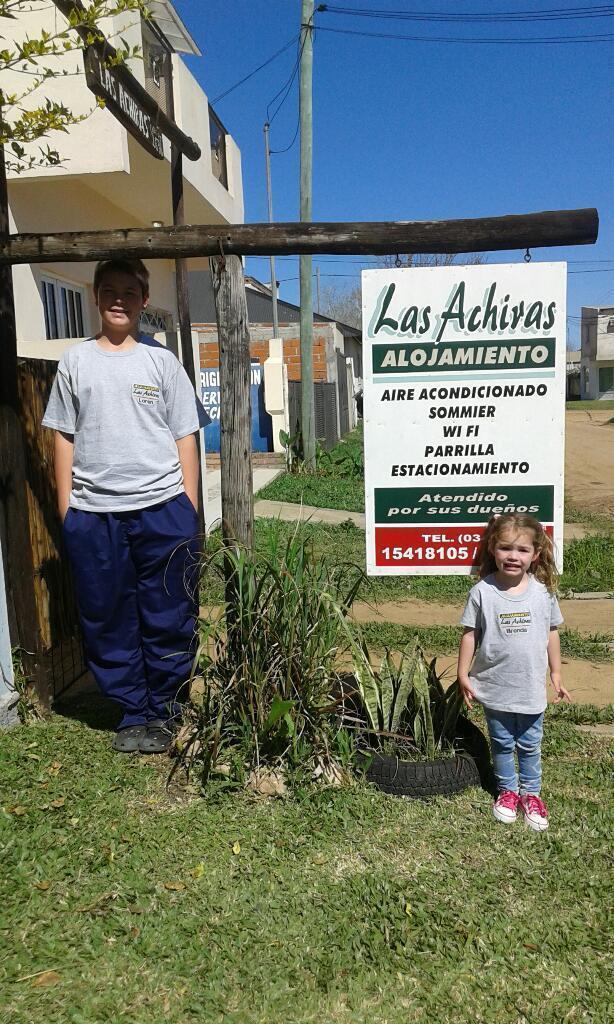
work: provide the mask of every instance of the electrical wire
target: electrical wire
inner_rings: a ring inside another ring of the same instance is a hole
[[[223,92],[211,100],[212,105],[218,103],[241,85],[250,79],[261,70],[275,60],[279,56],[288,49],[298,40],[299,36],[295,35],[283,46],[264,62]]]
[[[580,20],[609,17],[614,14],[614,5],[608,5],[568,8],[557,8],[541,11],[493,12],[489,13],[465,12],[454,13],[395,10],[383,10],[374,8],[358,8],[335,4],[320,4],[317,12],[379,19],[453,23],[459,24],[478,23],[486,24],[499,23],[523,23]]]
[[[458,37],[416,36],[396,33],[374,32],[336,28],[318,25],[318,31],[369,38],[376,38],[427,43],[442,43],[498,45],[565,44],[610,42],[614,40],[614,34],[610,33],[588,36],[526,37],[492,38],[470,37]]]

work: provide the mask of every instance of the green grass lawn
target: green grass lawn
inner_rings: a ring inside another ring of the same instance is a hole
[[[585,401],[580,400],[576,401],[570,401],[566,402],[566,411],[609,410],[614,409],[614,400],[589,400]]]
[[[172,798],[164,789],[168,762],[112,754],[109,732],[64,718],[9,731],[2,742],[3,950],[0,966],[4,1021],[14,1024],[183,1024],[188,1021],[233,1024],[399,1024],[412,1021],[427,1024],[605,1024],[611,1004],[611,978],[608,974],[607,874],[611,864],[611,814],[604,797],[612,769],[611,749],[603,738],[579,733],[557,712],[551,712],[544,748],[545,780],[552,821],[549,833],[533,834],[520,823],[506,829],[491,820],[489,796],[477,788],[451,800],[440,798],[428,804],[391,798],[360,784],[345,790],[304,788],[285,801],[256,803],[241,793],[217,791],[205,797]]]
[[[565,549],[565,570],[560,582],[561,592],[614,591],[614,546],[611,535],[587,537],[570,543]],[[461,602],[475,581],[470,576],[437,576],[429,577],[405,576],[391,577],[371,577],[364,581],[358,599],[376,602],[413,598],[429,601]],[[334,562],[351,562],[365,568],[365,532],[349,522],[334,526],[309,522],[302,527],[312,539],[316,556]],[[256,519],[253,527],[256,549],[265,550],[270,531],[279,530],[282,536],[289,536],[298,526],[294,523],[287,523],[266,519]],[[203,603],[218,603],[223,598],[223,588],[220,582],[205,575],[202,583],[201,596]]]
[[[374,621],[361,623],[361,632],[371,650],[382,651],[386,648],[401,650],[411,645],[415,639],[432,655],[457,653],[462,632],[462,626],[439,625],[425,626],[410,626],[387,622]],[[560,630],[561,651],[564,658],[584,659],[593,662],[614,662],[614,632],[598,633],[587,635],[563,626]]]

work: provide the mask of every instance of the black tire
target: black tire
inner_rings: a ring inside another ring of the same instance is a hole
[[[454,795],[472,786],[480,787],[480,776],[474,759],[469,754],[463,754],[453,757],[421,762],[406,761],[374,752],[365,752],[365,757],[372,758],[365,774],[367,779],[383,791],[392,795],[424,799],[440,795]]]

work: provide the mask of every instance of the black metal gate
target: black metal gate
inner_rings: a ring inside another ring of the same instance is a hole
[[[329,450],[336,444],[339,439],[337,427],[337,400],[335,383],[319,382],[314,382],[315,424],[315,437],[325,450]],[[289,408],[289,426],[291,435],[298,433],[300,429],[301,413],[301,382],[291,381],[288,386]]]

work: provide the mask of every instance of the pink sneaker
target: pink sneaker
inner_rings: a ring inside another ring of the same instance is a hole
[[[519,798],[517,793],[513,791],[502,791],[499,795],[493,806],[493,815],[497,821],[504,823],[512,823],[516,821],[517,815],[517,809],[519,802]]]
[[[524,815],[527,825],[532,829],[536,831],[545,831],[548,827],[548,812],[546,806],[539,796],[531,794],[527,794],[519,798],[519,805]]]

